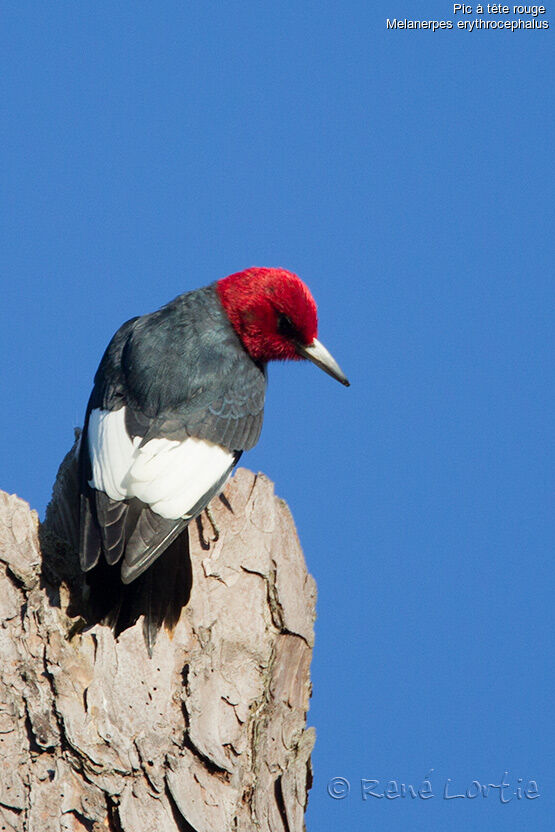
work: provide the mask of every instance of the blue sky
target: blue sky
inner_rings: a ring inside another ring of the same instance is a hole
[[[2,3],[3,188],[1,340],[2,344],[1,487],[26,499],[43,514],[57,467],[83,414],[96,366],[108,340],[124,319],[155,309],[176,295],[250,265],[285,266],[307,280],[319,304],[321,337],[352,381],[348,391],[311,366],[273,365],[262,440],[243,462],[267,473],[292,508],[308,564],[320,587],[310,723],[316,726],[315,777],[307,818],[309,831],[550,830],[555,815],[554,698],[553,449],[553,29],[527,32],[386,31],[386,17],[454,20],[450,3],[375,2],[37,3]],[[537,780],[539,799],[442,799],[447,777],[454,793],[476,781],[499,784],[506,769],[512,786]],[[361,779],[421,785],[429,770],[434,799],[361,799]],[[352,788],[346,799],[331,799],[326,784],[337,775],[348,779]]]

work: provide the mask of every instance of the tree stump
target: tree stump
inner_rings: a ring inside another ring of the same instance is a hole
[[[71,493],[75,458],[74,449],[62,464],[39,544],[39,519],[24,501],[0,491],[0,766],[0,832],[99,832],[105,830],[124,832],[302,832],[311,777],[310,756],[314,741],[314,729],[306,728],[315,606],[315,583],[307,570],[290,512],[267,478],[240,468],[226,488],[225,501],[213,500],[211,507],[221,535],[214,543],[193,523],[189,528],[192,583],[189,599],[172,633],[162,628],[149,659],[140,620],[116,639],[111,629],[101,623],[80,632],[71,608],[76,586],[82,582],[71,541],[75,525],[74,507],[64,497]]]

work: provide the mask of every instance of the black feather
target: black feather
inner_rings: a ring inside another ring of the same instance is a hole
[[[115,564],[121,559],[125,547],[126,535],[126,524],[128,509],[128,502],[114,501],[103,492],[95,490],[96,514],[101,534],[102,546],[106,560],[111,565]]]
[[[181,519],[166,519],[152,511],[149,507],[145,506],[138,519],[136,526],[126,544],[124,561],[121,568],[121,579],[126,584],[131,582],[145,571],[165,550],[170,544],[186,527],[188,521]]]
[[[79,546],[81,567],[83,571],[87,571],[93,568],[98,563],[102,550],[102,546],[100,530],[98,523],[91,510],[92,503],[90,497],[91,489],[88,489],[89,493],[80,495],[80,535]]]

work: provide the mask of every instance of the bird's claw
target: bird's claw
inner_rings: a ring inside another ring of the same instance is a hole
[[[209,506],[207,506],[205,510],[206,515],[212,527],[213,532],[214,536],[212,537],[211,542],[214,543],[218,541],[220,536],[219,529],[215,521]]]

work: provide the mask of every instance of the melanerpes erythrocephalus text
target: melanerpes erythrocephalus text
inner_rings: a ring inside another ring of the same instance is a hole
[[[80,560],[83,571],[91,570],[103,555],[108,564],[121,563],[121,580],[127,584],[139,576],[161,555],[192,519],[198,516],[223,489],[242,452],[256,445],[262,424],[268,360],[307,358],[346,386],[349,382],[332,356],[317,339],[317,313],[315,301],[305,284],[295,274],[276,268],[252,268],[224,278],[208,286],[181,295],[158,311],[127,321],[114,335],[100,363],[87,409],[79,453],[80,528]]]

